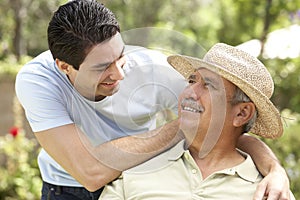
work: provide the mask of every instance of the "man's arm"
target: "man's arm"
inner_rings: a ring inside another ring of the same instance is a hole
[[[242,135],[238,142],[238,148],[250,154],[254,161],[258,169],[265,178],[262,180],[258,186],[253,199],[256,200],[261,200],[264,196],[268,196],[267,200],[276,200],[280,199],[281,200],[290,199],[289,196],[290,192],[289,187],[289,179],[283,167],[281,166],[279,161],[275,155],[272,151],[267,145],[257,138],[249,135]]]
[[[90,191],[94,191],[102,187],[119,176],[120,172],[143,162],[164,151],[172,146],[182,139],[181,135],[177,134],[179,125],[178,120],[174,120],[163,127],[154,130],[147,133],[134,136],[123,137],[103,144],[97,147],[93,147],[84,136],[84,134],[73,124],[66,125],[40,132],[35,133],[37,139],[46,152],[80,183]]]

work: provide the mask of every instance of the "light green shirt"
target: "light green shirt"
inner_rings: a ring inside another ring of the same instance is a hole
[[[202,199],[209,200],[214,199],[229,200],[252,200],[255,191],[258,184],[262,179],[262,177],[256,168],[250,156],[243,153],[246,158],[244,162],[232,168],[222,170],[212,174],[203,180],[202,176],[198,167],[194,161],[188,150],[184,150],[184,142],[182,141],[170,150],[138,166],[126,171],[116,180],[105,187],[100,199],[111,200],[117,199],[136,200],[154,200],[177,199],[184,200],[191,199],[198,200]]]

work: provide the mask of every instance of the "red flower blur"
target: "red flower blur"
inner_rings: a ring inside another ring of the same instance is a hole
[[[18,127],[12,127],[9,131],[10,134],[14,137],[16,137],[18,135],[19,131]]]

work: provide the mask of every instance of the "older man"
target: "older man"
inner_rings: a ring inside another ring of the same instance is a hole
[[[249,155],[236,148],[238,139],[244,133],[250,132],[263,137],[276,138],[282,135],[283,130],[279,112],[270,100],[274,88],[273,80],[264,65],[256,58],[234,47],[220,43],[212,47],[202,60],[195,58],[177,55],[167,58],[170,64],[189,80],[190,85],[182,93],[179,103],[179,115],[181,119],[181,127],[186,139],[167,152],[160,155],[143,164],[124,172],[119,179],[106,186],[100,199],[202,199],[240,199],[244,200],[253,198],[256,188],[262,177]],[[286,198],[293,198],[293,194]]]

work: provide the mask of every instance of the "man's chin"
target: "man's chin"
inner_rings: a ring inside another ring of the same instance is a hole
[[[199,123],[201,115],[201,113],[192,112],[192,111],[181,110],[181,111],[180,115],[182,120],[187,122],[189,123],[193,123],[198,122],[197,124]]]
[[[110,94],[106,96],[111,96],[115,94],[119,91],[119,87],[115,87],[117,88],[113,88],[115,89],[113,90],[109,93]]]
[[[187,138],[191,138],[191,142],[197,133],[200,122],[200,113],[198,113],[187,111],[183,111],[181,112],[180,121],[180,128],[184,133]]]
[[[101,97],[106,96],[111,96],[118,92],[119,90],[119,86],[118,86],[114,87],[114,88],[110,90],[104,89],[102,88],[97,91],[99,91],[97,96],[103,96]]]

